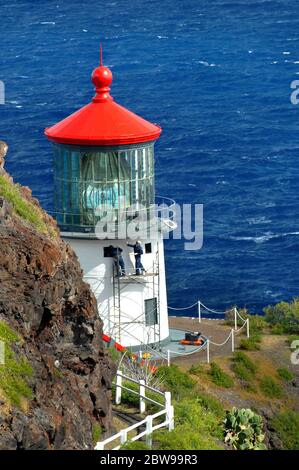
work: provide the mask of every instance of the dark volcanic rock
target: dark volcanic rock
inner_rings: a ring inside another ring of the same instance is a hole
[[[15,214],[9,202],[0,196],[0,320],[4,320],[25,339],[21,350],[34,369],[34,376],[31,383],[35,398],[30,401],[26,410],[9,406],[0,394],[0,449],[89,449],[93,447],[92,436],[92,427],[96,424],[102,426],[108,431],[111,427],[111,383],[115,368],[104,351],[101,338],[102,332],[102,322],[98,316],[95,298],[92,294],[89,287],[82,279],[82,272],[75,254],[69,245],[65,244],[56,233],[56,225],[52,218],[43,212],[43,219],[55,235],[51,237],[36,231],[33,227]],[[8,147],[0,141],[0,175],[8,176],[3,168],[3,159]],[[29,188],[21,188],[23,196],[38,207],[37,201],[33,199]]]

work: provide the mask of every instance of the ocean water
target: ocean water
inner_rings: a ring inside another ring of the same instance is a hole
[[[6,85],[6,104],[0,106],[0,138],[9,142],[10,150],[7,159],[7,167],[16,180],[30,187],[46,209],[52,209],[52,147],[42,134],[44,128],[60,120],[89,101],[94,92],[89,75],[98,62],[99,42],[103,42],[105,64],[112,68],[114,76],[112,93],[119,103],[163,127],[163,133],[156,146],[157,194],[173,198],[179,203],[202,203],[204,207],[204,246],[199,252],[184,251],[183,241],[170,240],[165,242],[169,305],[182,308],[200,299],[211,308],[223,309],[233,304],[245,305],[253,311],[260,311],[265,305],[298,295],[299,277],[299,202],[298,198],[299,107],[290,103],[290,83],[299,78],[299,29],[298,2],[290,0],[132,0],[128,1],[78,0],[11,1],[2,0],[0,7],[0,78]]]

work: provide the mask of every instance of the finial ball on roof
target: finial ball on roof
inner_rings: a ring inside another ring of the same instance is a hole
[[[100,66],[95,69],[94,70],[92,74],[92,81],[96,88],[108,87],[111,85],[113,77],[111,70],[107,67],[103,66]]]

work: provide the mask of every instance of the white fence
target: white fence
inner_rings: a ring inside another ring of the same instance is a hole
[[[146,384],[143,379],[138,381],[123,374],[122,371],[118,370],[116,376],[116,387],[115,398],[116,404],[120,404],[122,397],[122,390],[125,390],[135,395],[139,396],[139,405],[140,413],[145,413],[146,409],[146,402],[154,404],[162,409],[162,410],[154,414],[146,416],[143,420],[128,427],[108,438],[96,444],[95,450],[104,450],[107,445],[115,441],[121,442],[110,450],[119,450],[122,445],[129,441],[135,441],[139,440],[143,437],[145,437],[147,446],[151,448],[152,442],[152,432],[161,428],[166,428],[170,431],[174,429],[174,409],[171,403],[171,392],[162,392]],[[139,390],[138,392],[127,387],[123,383],[123,379],[124,381],[139,385]],[[162,403],[146,395],[147,390],[161,397],[162,399]],[[138,433],[134,436],[129,438],[128,434],[134,430]],[[162,417],[165,417],[163,421],[156,424],[153,423]],[[145,430],[139,429],[145,427]]]

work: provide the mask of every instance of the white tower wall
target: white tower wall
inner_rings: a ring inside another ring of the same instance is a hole
[[[143,249],[142,262],[146,271],[145,275],[135,276],[135,264],[133,249],[127,246],[127,240],[105,240],[81,238],[73,238],[63,233],[65,239],[74,249],[80,261],[84,274],[84,280],[89,283],[96,298],[99,314],[104,323],[103,331],[125,347],[136,347],[140,345],[157,343],[167,339],[169,335],[164,255],[164,249],[162,236],[157,240],[148,240],[142,243]],[[113,277],[113,258],[104,256],[104,248],[110,245],[117,246],[123,249],[122,253],[125,264],[127,277]],[[145,300],[157,298],[157,325],[147,325]],[[145,247],[147,243],[151,243],[151,253],[145,253]]]

